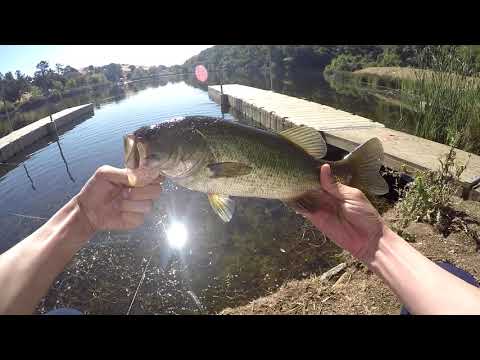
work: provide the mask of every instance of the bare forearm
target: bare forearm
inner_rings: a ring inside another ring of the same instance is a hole
[[[391,230],[386,227],[384,233],[379,241],[377,249],[370,260],[366,261],[369,268],[382,278],[398,296],[411,313],[416,314],[480,314],[480,290],[449,273],[425,257]]]
[[[45,224],[35,232],[0,256],[0,314],[29,314],[33,312],[40,299],[45,295],[53,281],[80,248],[94,234],[74,198],[60,210]]]

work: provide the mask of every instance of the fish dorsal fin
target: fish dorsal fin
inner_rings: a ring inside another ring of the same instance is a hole
[[[208,198],[211,206],[214,210],[224,222],[229,222],[232,218],[235,206],[235,202],[228,195],[214,194],[208,194]]]
[[[210,171],[210,178],[229,177],[234,177],[248,174],[253,170],[250,166],[242,163],[234,162],[225,162],[221,163],[216,163],[207,165],[207,167]]]
[[[327,147],[325,142],[320,132],[310,127],[304,126],[295,126],[293,127],[279,132],[279,136],[280,135],[294,143],[299,146],[307,152],[311,156],[318,160],[323,158],[327,152]]]

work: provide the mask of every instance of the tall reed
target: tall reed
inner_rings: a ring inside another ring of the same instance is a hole
[[[459,46],[427,46],[418,55],[420,67],[415,70],[415,80],[403,80],[401,88],[403,101],[410,105],[414,110],[415,134],[422,137],[460,148],[480,155],[480,83],[479,74],[474,72],[476,65],[473,57],[471,56]]]

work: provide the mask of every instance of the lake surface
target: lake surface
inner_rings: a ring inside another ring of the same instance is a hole
[[[189,191],[166,182],[164,195],[155,205],[155,210],[140,229],[123,233],[100,233],[81,251],[55,284],[40,308],[40,312],[59,306],[74,306],[88,313],[126,313],[130,305],[130,313],[147,314],[217,312],[228,306],[243,304],[278,287],[287,279],[301,279],[327,270],[338,262],[335,256],[341,251],[301,218],[276,200],[238,199],[236,212],[232,221],[225,225],[212,210],[205,195]],[[222,116],[220,107],[208,98],[205,85],[181,80],[140,85],[123,93],[98,101],[94,115],[77,121],[61,131],[58,142],[53,138],[46,138],[0,166],[0,252],[4,252],[40,226],[79,190],[99,166],[106,164],[118,167],[123,165],[123,135],[143,126],[165,121],[177,116],[195,115]],[[276,91],[303,97],[368,117],[375,121],[395,123],[399,109],[374,97],[343,94],[329,86],[320,74],[306,78],[274,83]],[[165,228],[175,221],[184,223],[189,234],[187,244],[180,251],[169,248],[165,238]],[[131,302],[145,267],[146,276],[133,307]],[[261,87],[260,80],[256,83],[241,79],[235,82]],[[244,121],[225,114],[227,121]]]

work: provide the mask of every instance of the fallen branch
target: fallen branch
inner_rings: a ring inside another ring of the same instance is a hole
[[[337,274],[346,268],[347,264],[346,263],[342,263],[338,265],[322,274],[320,278],[321,281],[328,280],[333,276]]]

